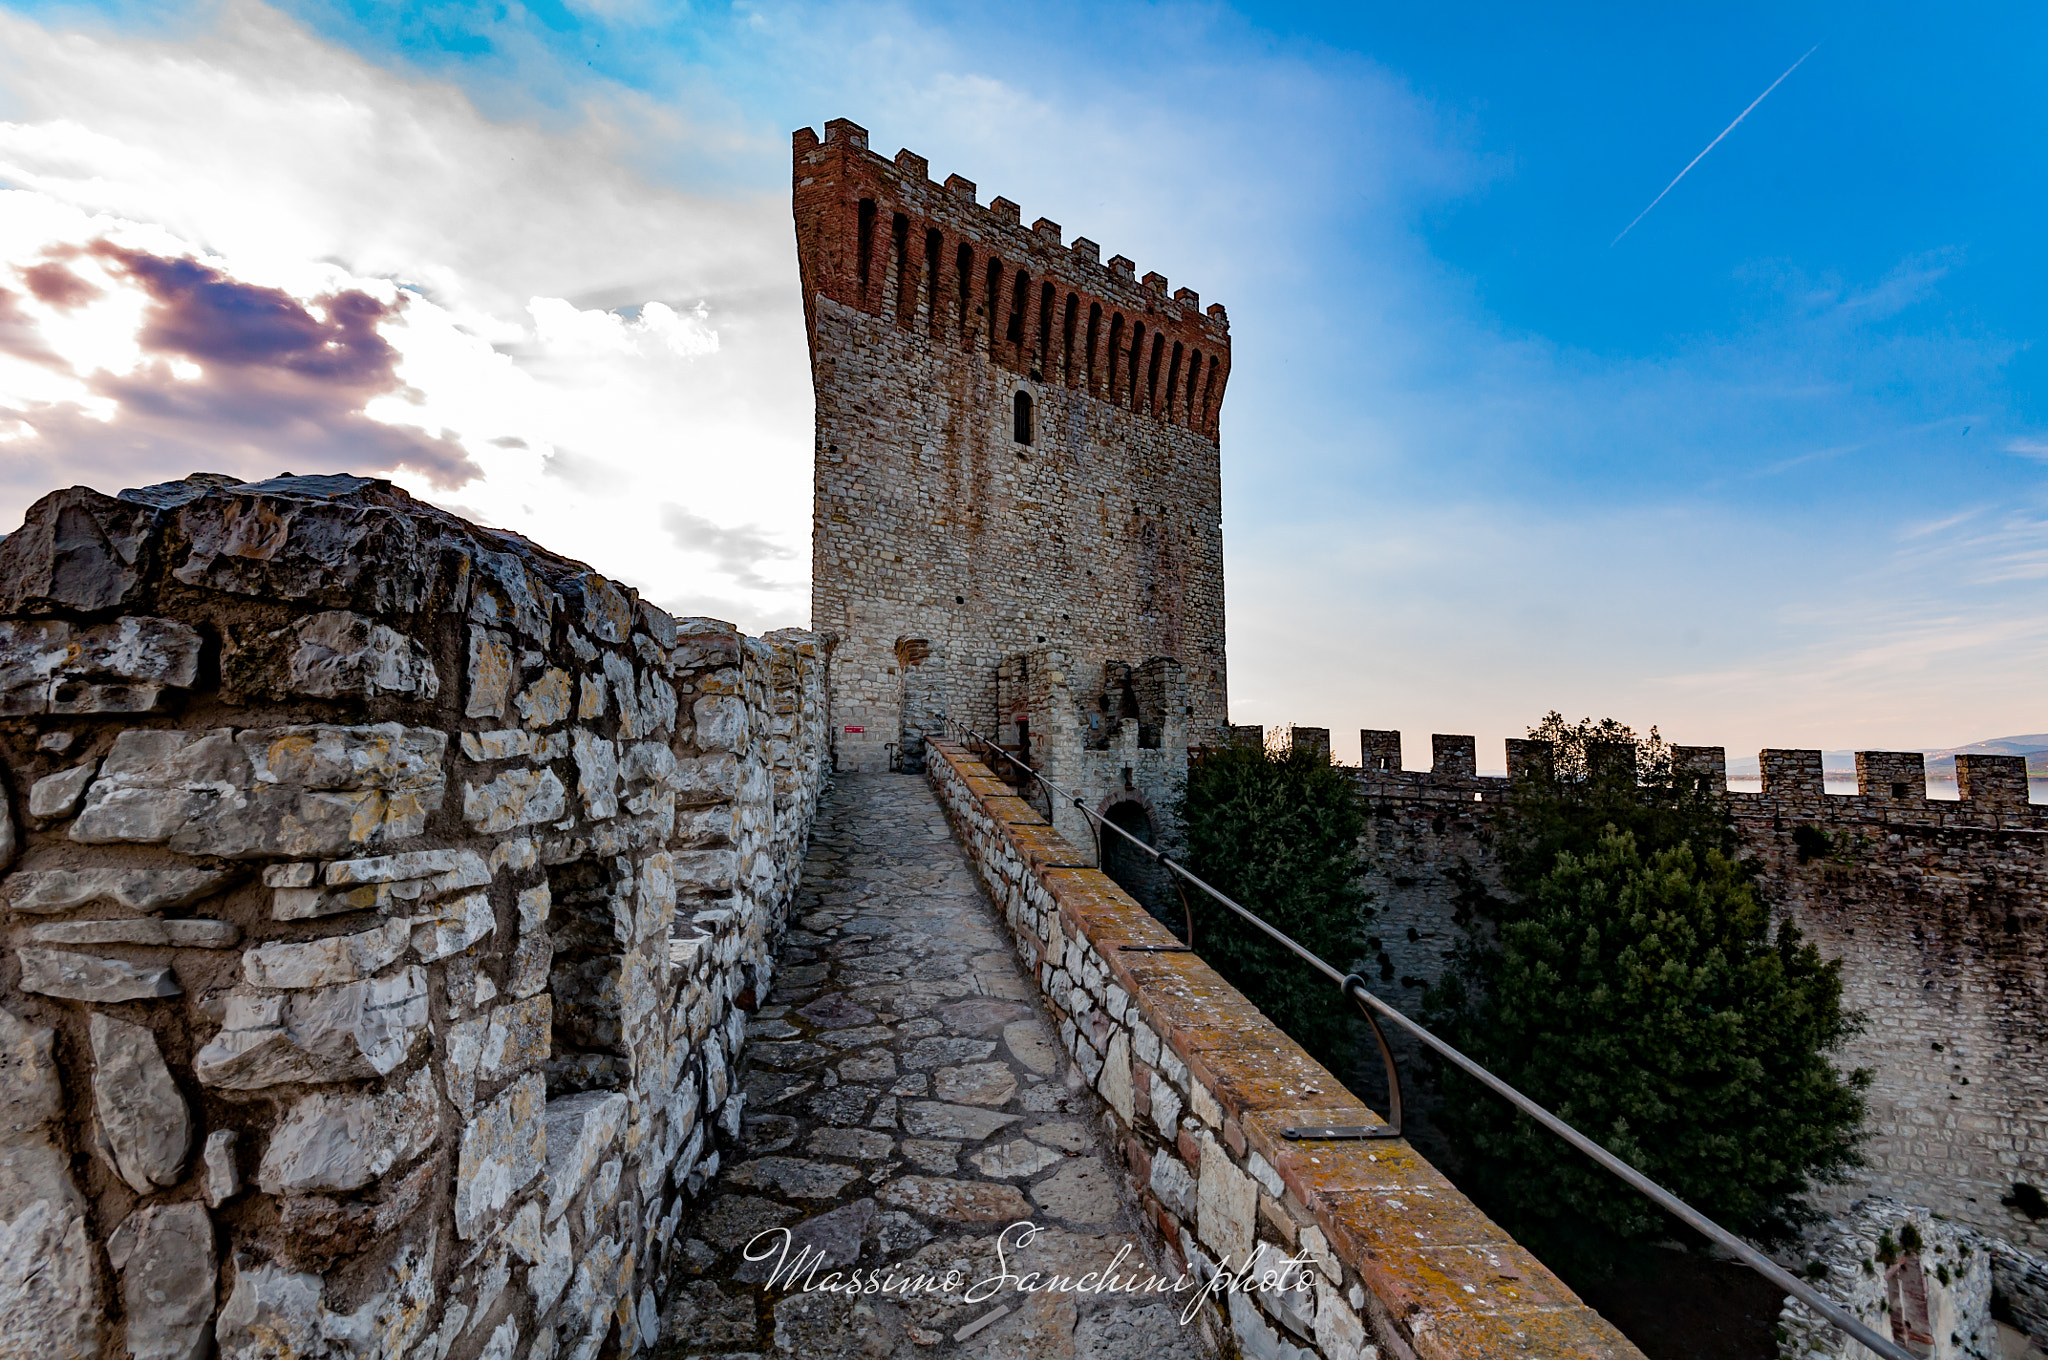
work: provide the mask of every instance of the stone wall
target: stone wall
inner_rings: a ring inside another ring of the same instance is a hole
[[[0,753],[6,764],[0,891],[10,935],[0,974],[0,1327],[13,1355],[166,1359],[316,1357],[536,1360],[629,1352],[651,1340],[664,1254],[686,1199],[716,1168],[715,1125],[737,1126],[733,1073],[744,1014],[768,983],[769,946],[798,873],[823,769],[824,648],[808,633],[745,638],[718,621],[672,618],[589,569],[357,477],[282,477],[257,485],[206,475],[110,497],[81,487],[44,497],[0,547]]]
[[[939,710],[983,728],[996,720],[996,667],[1009,654],[1048,643],[1065,647],[1082,674],[1099,675],[1107,661],[1174,657],[1185,669],[1189,729],[1198,743],[1216,740],[1226,709],[1218,419],[1231,358],[1226,314],[1119,256],[1106,262],[1085,237],[1063,245],[1059,225],[1039,218],[1028,230],[1008,199],[977,204],[974,184],[957,176],[933,183],[924,159],[904,150],[891,161],[869,151],[863,129],[835,119],[822,142],[807,128],[794,134],[794,210],[816,403],[812,626],[835,633],[831,723],[839,769],[910,767]]]
[[[1122,1149],[1131,1191],[1160,1235],[1170,1262],[1207,1281],[1221,1265],[1257,1272],[1281,1257],[1313,1257],[1313,1291],[1228,1295],[1228,1320],[1243,1355],[1463,1360],[1516,1356],[1640,1357],[1633,1346],[1496,1226],[1403,1141],[1290,1141],[1283,1130],[1304,1125],[1376,1125],[1382,1121],[1194,954],[1125,951],[1124,944],[1171,945],[1174,937],[1097,870],[1072,867],[1077,850],[1006,784],[956,746],[933,741],[925,768],[1006,921],[1019,953],[1061,1020],[1060,1039],[1109,1108],[1111,1144]]]
[[[2027,803],[2024,766],[2018,758],[1967,757],[1960,801],[1929,800],[1918,753],[1862,752],[1856,795],[1826,793],[1818,751],[1766,750],[1761,791],[1726,793],[1747,854],[1758,862],[1765,891],[1827,957],[1842,959],[1845,1004],[1864,1013],[1869,1025],[1840,1054],[1844,1065],[1873,1069],[1865,1173],[1826,1199],[1832,1207],[1873,1192],[1925,1207],[2036,1252],[2048,1249],[2048,1226],[2003,1203],[2020,1183],[2048,1188],[2048,904],[2048,806]],[[1457,934],[1451,915],[1460,872],[1493,882],[1490,826],[1509,781],[1477,775],[1470,736],[1435,736],[1432,771],[1402,770],[1398,733],[1367,730],[1356,778],[1369,805],[1367,886],[1373,891],[1372,950],[1364,971],[1378,995],[1409,1009],[1441,972],[1443,954]],[[1680,747],[1675,759],[1727,787],[1722,749]],[[1528,742],[1510,742],[1509,769],[1528,757]]]

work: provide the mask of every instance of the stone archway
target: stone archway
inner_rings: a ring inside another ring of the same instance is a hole
[[[1185,927],[1179,897],[1169,875],[1151,858],[1111,830],[1101,829],[1101,870],[1159,920],[1179,935]],[[1149,846],[1158,846],[1162,821],[1143,791],[1123,788],[1103,800],[1097,810],[1100,815]]]

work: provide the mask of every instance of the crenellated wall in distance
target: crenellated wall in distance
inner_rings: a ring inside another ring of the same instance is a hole
[[[1105,263],[1085,237],[1063,245],[1059,225],[1041,218],[1025,228],[1018,205],[999,197],[979,205],[974,183],[956,176],[934,183],[923,158],[904,150],[891,160],[869,150],[864,129],[837,119],[794,135],[794,214],[816,403],[812,626],[837,634],[831,695],[834,756],[840,769],[912,768],[940,710],[982,728],[997,720],[996,671],[1005,657],[1045,644],[1066,648],[1079,672],[1093,677],[1111,659],[1174,658],[1185,670],[1189,729],[1198,743],[1216,740],[1226,717],[1218,420],[1232,354],[1226,312],[1117,255]]]
[[[1929,799],[1920,753],[1858,752],[1856,794],[1827,793],[1818,750],[1764,750],[1760,791],[1729,790],[1723,748],[1679,746],[1673,761],[1720,788],[1768,895],[1827,957],[1842,959],[1846,1004],[1866,1014],[1868,1026],[1840,1055],[1846,1065],[1873,1069],[1866,1172],[1831,1204],[1873,1191],[1922,1206],[2034,1251],[2048,1250],[2048,1227],[2001,1203],[2018,1183],[2048,1183],[2048,806],[2031,802],[2020,757],[1960,756],[1960,800]],[[1366,976],[1378,994],[1409,1009],[1441,973],[1443,952],[1454,940],[1455,873],[1465,866],[1493,882],[1490,823],[1510,779],[1477,775],[1472,737],[1434,735],[1430,771],[1403,770],[1399,732],[1365,730],[1356,780],[1369,805],[1367,883],[1376,899]],[[1539,743],[1510,740],[1505,757],[1510,775],[1545,754]]]
[[[11,1355],[246,1360],[323,1356],[511,1360],[627,1354],[653,1335],[666,1251],[686,1201],[716,1169],[715,1126],[736,1131],[742,1098],[733,1087],[745,1014],[768,985],[769,949],[797,877],[824,770],[824,645],[802,631],[748,639],[717,620],[674,619],[584,566],[422,504],[380,480],[284,476],[256,485],[204,474],[111,497],[81,487],[44,497],[0,547],[0,912],[0,1328]]]

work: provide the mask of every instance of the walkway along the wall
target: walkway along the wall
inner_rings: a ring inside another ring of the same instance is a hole
[[[1641,1353],[1400,1140],[1292,1142],[1281,1134],[1287,1126],[1380,1123],[1334,1078],[1194,954],[1123,952],[1122,944],[1172,944],[1173,937],[1097,869],[1069,868],[1083,857],[1033,809],[957,745],[931,742],[926,770],[1001,911],[1027,968],[1062,1017],[1061,1043],[1113,1111],[1126,1172],[1172,1258],[1205,1277],[1222,1259],[1241,1267],[1258,1252],[1311,1253],[1321,1264],[1313,1294],[1232,1294],[1229,1321],[1246,1355],[1273,1355],[1298,1346],[1335,1360],[1376,1344],[1387,1357],[1470,1360],[1492,1357],[1637,1357]]]
[[[0,547],[0,871],[9,946],[0,965],[0,1333],[7,1355],[165,1360],[313,1357],[533,1360],[631,1352],[652,1338],[665,1259],[685,1201],[717,1170],[713,1125],[737,1131],[734,1064],[800,864],[821,781],[824,647],[805,632],[750,639],[713,620],[676,620],[584,567],[356,476],[282,477],[258,485],[202,475],[112,497],[79,487],[43,498]]]

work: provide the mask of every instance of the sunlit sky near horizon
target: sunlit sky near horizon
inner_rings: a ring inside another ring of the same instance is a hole
[[[112,490],[200,470],[383,472],[430,499],[589,561],[670,607],[767,629],[808,619],[810,404],[788,203],[789,132],[840,115],[978,184],[1230,307],[1235,355],[1223,430],[1233,720],[1330,726],[1350,759],[1359,726],[1404,728],[1409,764],[1426,764],[1430,731],[1477,733],[1483,767],[1545,709],[1617,717],[1684,743],[1929,749],[2048,727],[2048,354],[2044,354],[2042,12],[2021,6],[1584,6],[673,4],[634,0],[539,4],[0,4],[0,528],[49,488],[81,482]],[[1744,108],[1809,50],[1813,52],[1617,243],[1614,238]]]

